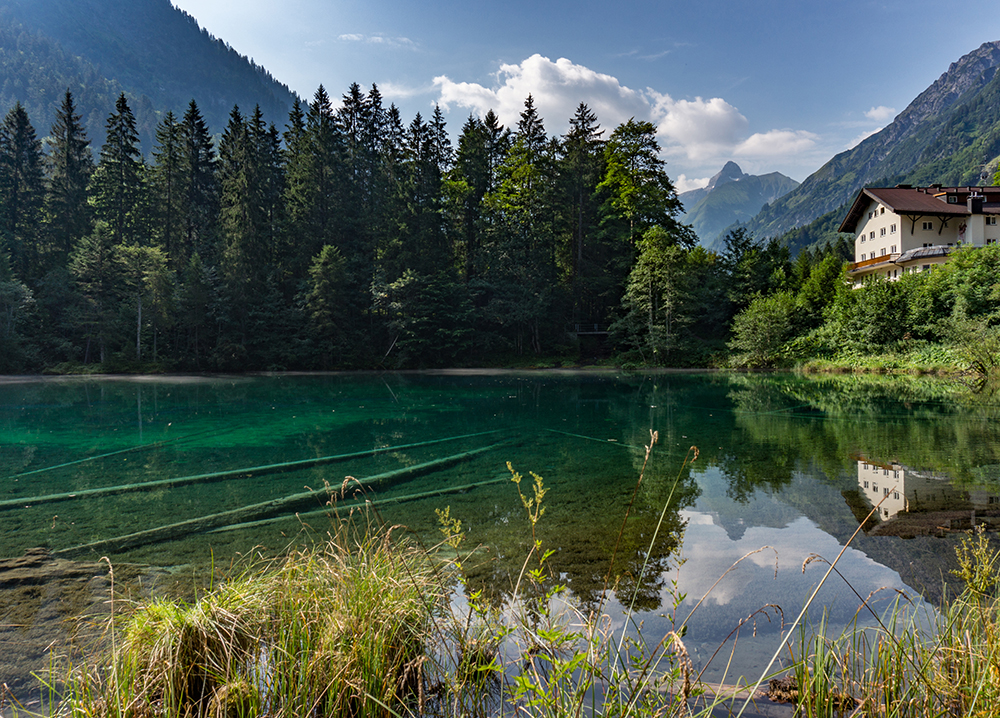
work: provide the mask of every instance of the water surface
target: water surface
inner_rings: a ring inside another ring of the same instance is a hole
[[[954,567],[954,546],[963,529],[999,521],[1000,463],[996,402],[940,380],[687,374],[633,375],[553,372],[104,379],[10,379],[0,383],[0,559],[40,546],[103,575],[107,565],[140,565],[210,580],[212,568],[254,550],[267,554],[321,536],[330,527],[330,498],[350,476],[358,480],[335,502],[342,515],[359,506],[385,522],[403,524],[428,546],[439,540],[435,509],[447,507],[467,531],[469,585],[501,596],[513,585],[531,541],[529,524],[506,465],[544,477],[546,511],[537,528],[555,574],[584,606],[595,604],[609,575],[614,583],[611,611],[620,624],[622,604],[634,605],[650,636],[668,631],[672,614],[683,616],[724,575],[690,619],[687,644],[703,665],[741,620],[772,603],[791,620],[818,583],[831,562],[864,523],[817,599],[834,627],[848,624],[870,592],[881,609],[898,590],[938,601]],[[37,611],[0,600],[0,654],[25,656],[18,662],[0,663],[1,680],[16,684],[37,654],[22,649],[35,625],[52,617],[52,602],[39,598]],[[780,614],[769,608],[772,620],[761,619],[755,639],[744,628],[733,666],[742,673],[761,669],[780,641]],[[457,462],[412,473],[412,468],[451,457]],[[304,494],[296,503],[267,508],[260,504]],[[652,430],[658,437],[637,489]],[[718,679],[728,651],[706,673]]]

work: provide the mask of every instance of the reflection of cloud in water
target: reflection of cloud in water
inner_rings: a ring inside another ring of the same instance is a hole
[[[827,570],[827,563],[813,562],[802,572],[802,564],[813,553],[833,562],[843,546],[805,517],[797,518],[784,528],[750,527],[739,540],[732,540],[710,514],[689,509],[681,514],[688,523],[682,555],[685,563],[676,574],[678,590],[688,595],[676,614],[681,621],[719,578],[741,557],[765,546],[774,547],[748,557],[720,581],[689,621],[685,642],[698,663],[705,663],[740,621],[768,604],[778,604],[784,613],[787,629]],[[826,611],[831,635],[837,635],[854,617],[861,602],[844,582],[845,578],[862,597],[882,587],[900,588],[912,595],[896,572],[878,564],[856,549],[848,548],[837,567],[843,578],[833,574],[823,586],[809,612],[812,622],[817,622]],[[777,646],[776,640],[782,628],[780,618],[773,614],[771,622],[761,616],[757,624],[757,637],[752,636],[753,628],[749,624],[742,630],[733,664],[736,670],[747,675],[762,669]],[[661,616],[644,617],[644,626],[655,634],[669,629],[668,622]],[[880,615],[897,595],[894,591],[882,591],[872,603]],[[663,591],[663,605],[668,608],[674,602],[668,591]],[[724,666],[731,648],[727,644],[720,666]],[[870,613],[859,616],[861,623],[871,623]],[[777,556],[777,576],[775,572],[775,552]]]
[[[763,603],[778,603],[786,610],[799,609],[825,571],[818,563],[801,570],[802,564],[810,555],[816,554],[833,561],[842,548],[838,542],[802,516],[784,528],[750,527],[740,540],[731,540],[722,528],[714,524],[712,517],[686,510],[682,514],[689,522],[684,543],[683,556],[686,561],[680,572],[681,591],[687,592],[692,606],[740,557],[764,546],[774,547],[745,558],[713,591],[706,601],[724,606],[738,600],[746,604],[737,614],[748,613]],[[862,596],[882,585],[903,586],[897,573],[876,563],[859,551],[849,548],[837,568]],[[841,579],[836,579],[841,586],[826,586],[821,594],[843,593]],[[857,602],[855,598],[850,609],[853,614]]]

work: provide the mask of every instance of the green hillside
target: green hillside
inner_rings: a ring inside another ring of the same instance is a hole
[[[128,95],[144,150],[149,152],[158,116],[169,109],[180,116],[191,99],[195,99],[212,131],[220,133],[234,104],[248,111],[259,104],[267,122],[284,123],[294,98],[291,91],[246,57],[200,28],[195,19],[170,4],[169,0],[6,0],[0,10],[0,107],[7,108],[19,101],[25,106],[40,136],[48,133],[58,102],[67,88],[73,92],[94,147],[103,143],[105,121],[119,92]]]

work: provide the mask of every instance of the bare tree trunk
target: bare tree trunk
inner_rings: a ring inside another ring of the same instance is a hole
[[[136,338],[136,357],[137,361],[141,361],[141,345],[140,340],[141,334],[142,312],[142,303],[141,292],[137,296],[137,315]]]

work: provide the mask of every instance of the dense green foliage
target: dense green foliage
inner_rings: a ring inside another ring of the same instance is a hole
[[[800,252],[792,263],[787,246],[776,239],[761,243],[741,228],[727,234],[719,253],[696,246],[694,233],[677,219],[682,209],[661,159],[653,125],[629,119],[604,138],[596,116],[581,103],[564,138],[549,136],[530,96],[515,128],[504,128],[493,113],[467,120],[454,148],[440,109],[405,126],[396,107],[384,107],[377,86],[366,93],[355,83],[337,107],[321,85],[310,104],[294,103],[283,132],[266,122],[259,106],[248,114],[233,106],[217,147],[195,100],[180,119],[168,111],[155,128],[156,144],[148,160],[141,153],[137,122],[125,94],[120,94],[104,125],[106,138],[95,166],[72,92],[62,94],[48,143],[39,142],[25,107],[17,102],[0,124],[0,307],[3,311],[1,372],[100,364],[93,369],[245,370],[433,367],[519,362],[521,356],[575,358],[614,354],[627,366],[686,366],[719,363],[731,351],[738,365],[775,366],[797,358],[833,358],[949,344],[970,364],[989,372],[994,358],[960,349],[992,345],[971,339],[995,325],[1000,298],[992,283],[996,250],[960,252],[943,270],[850,291],[842,280],[844,242]]]
[[[737,354],[736,363],[749,366],[772,366],[798,359],[823,359],[852,366],[863,366],[866,356],[899,356],[898,364],[951,366],[964,365],[985,376],[996,368],[1000,350],[1000,250],[991,246],[983,248],[962,247],[952,255],[951,261],[928,272],[906,275],[897,282],[876,277],[855,289],[841,279],[842,261],[833,253],[811,267],[808,259],[797,260],[790,284],[782,295],[760,293],[736,319],[731,347]]]
[[[502,361],[516,355],[573,355],[578,325],[608,329],[647,362],[692,364],[721,348],[729,316],[746,300],[714,302],[713,291],[739,263],[693,248],[693,234],[676,220],[680,207],[650,123],[629,120],[603,140],[597,117],[581,103],[565,138],[549,137],[529,95],[516,128],[505,129],[491,112],[481,120],[469,117],[454,148],[440,110],[404,125],[396,107],[384,107],[377,86],[366,93],[355,83],[336,106],[322,86],[308,105],[294,103],[283,132],[265,122],[261,108],[246,113],[234,106],[217,146],[195,100],[181,118],[168,111],[155,128],[156,143],[148,158],[141,153],[137,119],[124,92],[113,105],[96,165],[71,91],[62,94],[47,146],[38,141],[25,108],[17,103],[0,126],[0,239],[5,317],[3,371],[35,371],[58,365],[100,363],[103,370],[143,365],[182,370],[314,369],[439,366]]]

